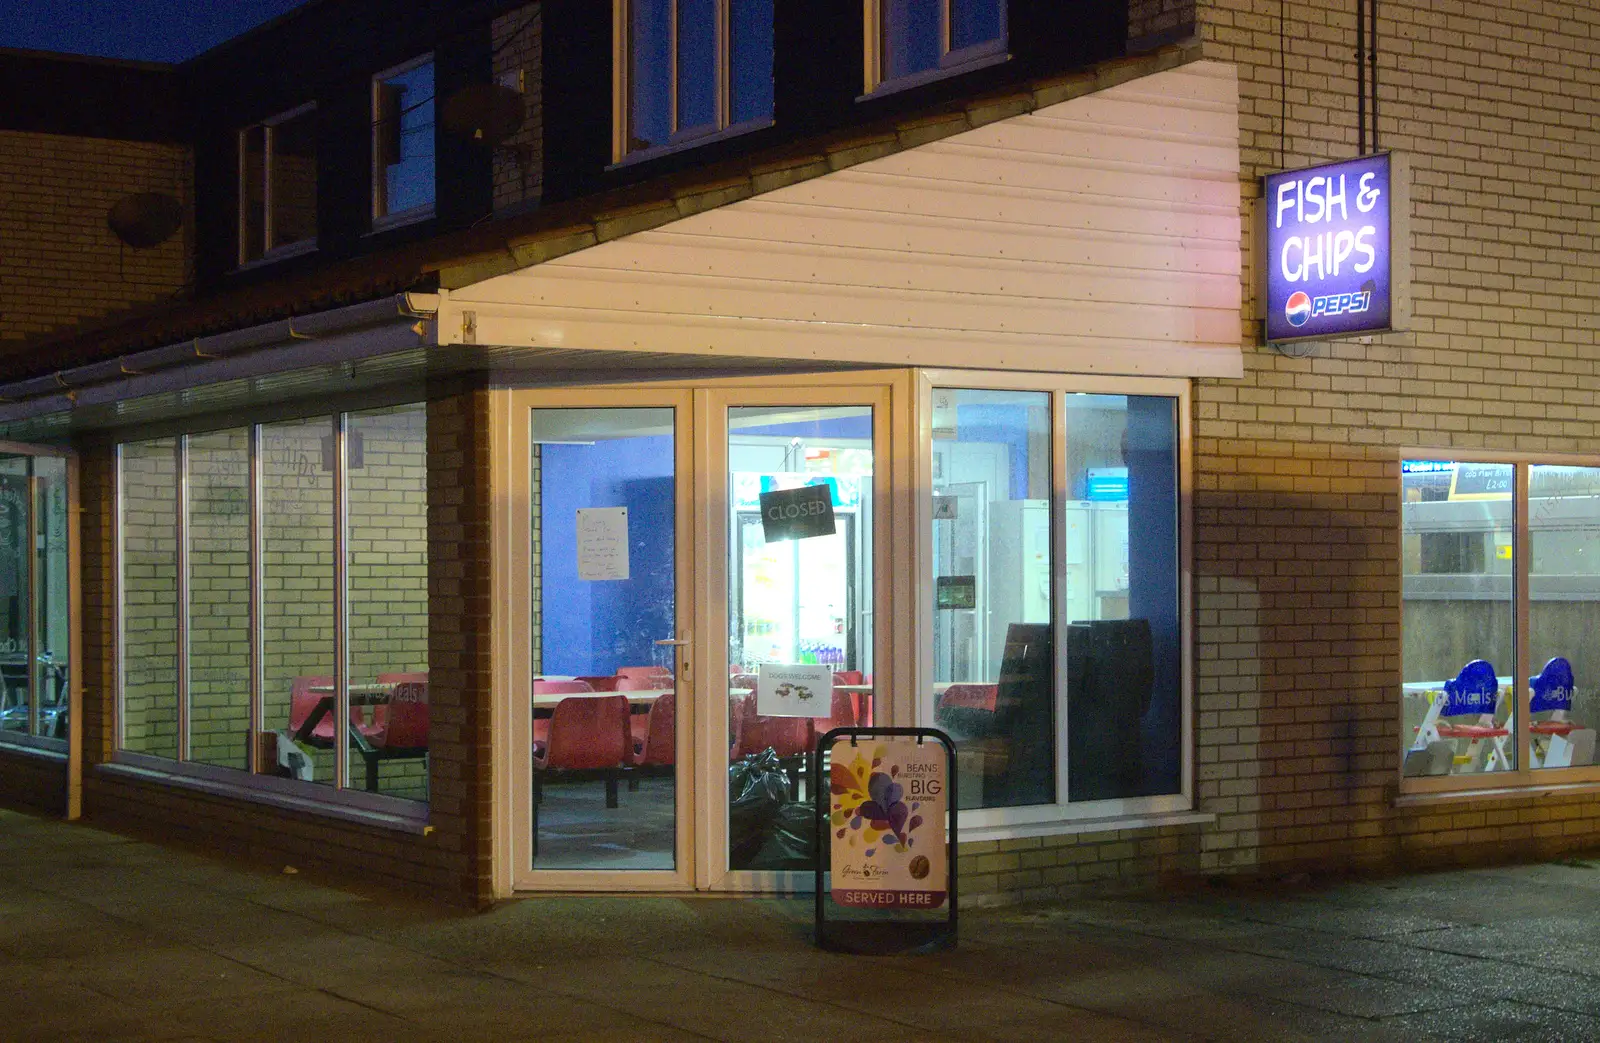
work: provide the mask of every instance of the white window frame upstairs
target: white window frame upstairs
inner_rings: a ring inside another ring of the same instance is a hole
[[[369,145],[371,153],[370,204],[371,228],[375,232],[428,219],[435,215],[438,192],[437,152],[433,154],[434,164],[432,194],[427,202],[402,210],[379,209],[379,200],[386,196],[386,170],[378,151],[380,110],[380,88],[384,80],[412,71],[425,65],[434,65],[434,96],[427,100],[434,102],[434,121],[436,137],[439,111],[437,92],[437,69],[434,52],[429,52],[373,74],[370,80],[370,122]],[[380,192],[380,185],[385,186],[385,191]]]
[[[667,143],[636,149],[629,149],[632,132],[632,107],[630,11],[633,0],[613,0],[613,166],[629,164],[768,127],[774,123],[771,113],[735,124],[731,123],[733,65],[731,19],[732,0],[716,0],[716,81],[714,86],[716,111],[714,123],[685,127],[678,126],[678,48],[676,34],[678,0],[670,0],[672,40],[669,46],[671,131]]]
[[[240,130],[237,135],[238,184],[237,215],[238,265],[243,268],[315,251],[318,245],[318,235],[282,243],[276,243],[274,214],[273,181],[274,138],[278,126],[315,112],[317,106],[313,100]],[[247,188],[250,178],[247,163],[246,138],[256,130],[262,131],[262,251],[258,257],[248,256],[247,211]]]
[[[893,0],[864,0],[864,85],[862,99],[911,88],[1009,60],[1009,0],[997,0],[1000,17],[999,38],[958,49],[951,49],[951,5],[958,0],[940,0],[939,61],[935,67],[896,77],[888,76],[884,59],[885,4]]]

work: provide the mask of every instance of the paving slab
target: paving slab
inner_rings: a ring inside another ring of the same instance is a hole
[[[88,826],[0,811],[0,967],[10,995],[0,1040],[126,1040],[134,1043],[364,1041],[718,1041],[1081,1041],[1085,1043],[1313,1043],[1600,1039],[1600,858],[1356,881],[1285,881],[1265,887],[1240,883],[964,912],[956,948],[916,957],[862,957],[823,952],[812,945],[810,898],[580,895],[530,896],[476,914],[322,883],[123,838]]]

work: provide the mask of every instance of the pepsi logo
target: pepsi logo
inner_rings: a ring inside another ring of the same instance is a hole
[[[1285,314],[1288,321],[1292,326],[1297,327],[1303,326],[1311,316],[1312,304],[1310,297],[1304,291],[1296,291],[1287,298],[1285,309]]]

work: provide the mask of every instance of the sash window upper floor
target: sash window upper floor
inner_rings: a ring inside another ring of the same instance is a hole
[[[317,139],[315,104],[306,104],[238,132],[239,170],[239,265],[314,249],[317,236]]]
[[[975,66],[1006,58],[1006,0],[866,0],[866,92],[912,86]]]
[[[372,77],[372,221],[375,229],[430,217],[434,211],[436,174],[435,167],[435,103],[434,64],[432,55],[425,55]]]
[[[769,125],[773,117],[773,0],[615,0],[614,29],[615,69],[614,158],[619,161],[638,155],[651,154],[722,133],[734,133]]]

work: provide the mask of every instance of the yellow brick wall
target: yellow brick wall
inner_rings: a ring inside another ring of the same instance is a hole
[[[1389,0],[1379,5],[1380,146],[1409,154],[1412,163],[1414,320],[1408,332],[1310,346],[1304,357],[1289,357],[1255,344],[1256,263],[1248,218],[1261,173],[1356,155],[1355,4],[1322,0],[1281,6],[1227,0],[1200,5],[1205,56],[1235,63],[1239,74],[1245,257],[1244,380],[1201,380],[1195,390],[1196,654],[1199,796],[1219,824],[1202,835],[1202,869],[1341,864],[1419,864],[1536,856],[1600,841],[1600,801],[1585,797],[1503,799],[1396,808],[1400,666],[1399,459],[1401,446],[1559,452],[1592,449],[1597,428],[1595,188],[1591,182],[1599,38],[1591,5],[1574,3],[1458,4]],[[1280,64],[1278,11],[1288,51]]]
[[[190,279],[191,223],[186,213],[184,227],[163,245],[139,251],[123,245],[107,227],[107,212],[120,197],[137,192],[162,192],[187,202],[192,197],[187,149],[174,145],[0,130],[0,298],[5,301],[0,319],[0,342],[33,337],[77,321],[97,317],[133,305],[159,301],[178,293]]]

